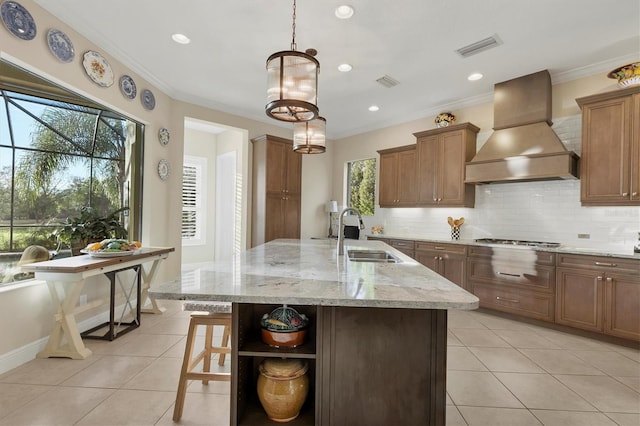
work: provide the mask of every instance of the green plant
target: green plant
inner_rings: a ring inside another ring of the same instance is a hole
[[[85,247],[88,242],[110,238],[127,238],[128,232],[120,221],[120,213],[128,209],[128,207],[124,207],[104,216],[97,214],[92,207],[83,207],[78,216],[72,217],[68,217],[65,224],[53,232],[52,236],[56,238],[58,242],[66,244],[71,248],[79,246]]]

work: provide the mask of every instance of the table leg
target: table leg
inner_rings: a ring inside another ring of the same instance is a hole
[[[150,269],[148,273],[141,265],[142,286],[141,293],[141,305],[142,307],[141,312],[145,313],[149,313],[160,314],[166,311],[166,308],[159,306],[156,300],[148,297],[148,292],[151,286],[151,284],[156,273],[160,260],[164,259],[166,256],[154,260]],[[145,308],[148,298],[151,304],[151,308]]]
[[[37,354],[37,358],[62,357],[76,359],[85,359],[93,353],[84,346],[75,318],[75,311],[84,283],[83,279],[72,284],[63,282],[47,281],[47,285],[49,289],[54,309],[57,307],[57,312],[54,316],[54,324],[47,344],[43,351]],[[64,291],[66,287],[69,291]]]

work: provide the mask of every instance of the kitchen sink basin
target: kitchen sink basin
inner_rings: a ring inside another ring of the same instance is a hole
[[[386,251],[378,250],[347,250],[349,260],[359,262],[371,262],[394,263],[401,263],[400,259],[390,253]]]

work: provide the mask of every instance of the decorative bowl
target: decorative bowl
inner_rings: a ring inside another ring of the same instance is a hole
[[[634,63],[628,64],[615,69],[608,73],[607,77],[614,79],[617,79],[619,87],[624,88],[634,86],[640,84],[640,62],[636,62]]]
[[[306,334],[306,328],[308,324],[308,319],[304,314],[300,314],[294,309],[285,305],[274,309],[270,314],[264,314],[261,320],[262,334],[262,339],[266,344],[277,347],[293,347],[298,346],[304,342],[304,338]]]
[[[439,114],[438,114],[435,119],[436,126],[439,128],[446,127],[452,124],[456,121],[456,117],[450,112],[443,112]]]

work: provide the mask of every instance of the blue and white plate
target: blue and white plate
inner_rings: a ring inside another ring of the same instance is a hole
[[[153,110],[155,107],[155,98],[153,94],[150,90],[146,89],[144,89],[141,94],[141,101],[144,108],[148,110]]]
[[[167,128],[161,128],[159,131],[159,140],[162,145],[166,145],[169,143],[170,139],[170,134]]]
[[[50,29],[47,34],[47,41],[49,49],[56,58],[62,62],[67,63],[72,62],[75,56],[75,52],[73,44],[67,35],[62,31],[55,29]]]
[[[120,89],[124,96],[129,99],[134,99],[137,94],[137,89],[136,85],[134,81],[129,75],[124,75],[120,77],[119,83]]]
[[[5,0],[0,6],[0,15],[5,26],[13,35],[23,40],[31,40],[35,38],[37,30],[35,22],[31,14],[20,4],[14,1]]]

